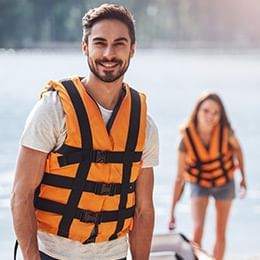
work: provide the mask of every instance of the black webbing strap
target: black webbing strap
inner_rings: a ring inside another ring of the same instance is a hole
[[[122,186],[121,184],[113,183],[99,183],[95,182],[87,181],[84,191],[89,192],[91,192],[100,195],[105,195],[112,196],[117,194],[121,194],[122,190]],[[127,188],[127,193],[130,193],[135,192],[135,188],[136,186],[135,182],[131,183],[128,183]]]
[[[226,179],[226,182],[230,181],[229,180],[229,178],[227,170],[226,170],[223,158],[223,139],[224,129],[223,124],[220,124],[220,127],[219,132],[220,130],[219,137],[219,142],[218,147],[219,145],[219,150],[220,158],[221,168]]]
[[[16,260],[17,252],[19,244],[18,245],[18,240],[15,241],[14,252],[14,260]]]
[[[122,187],[121,183],[107,183],[97,182],[86,180],[84,180],[84,184],[83,191],[88,192],[94,193],[98,195],[107,195],[112,196],[121,193]],[[72,177],[63,176],[49,173],[45,173],[44,175],[41,183],[44,184],[56,187],[69,189],[73,189],[75,179]],[[135,191],[135,186],[136,186],[135,182],[131,182],[133,183],[128,183],[127,192],[130,193]]]
[[[81,152],[81,148],[75,147],[65,144],[64,144],[58,149],[54,151],[57,153],[63,154],[70,153],[77,153]]]
[[[95,212],[86,210],[78,209],[76,212],[75,218],[79,219],[81,222],[98,224],[108,222],[117,221],[118,217],[119,214],[124,216],[125,219],[131,218],[133,216],[135,208],[133,207],[129,208],[126,208],[123,210],[119,212],[118,210],[109,211]]]
[[[118,217],[118,215],[123,215],[125,219],[130,218],[133,216],[135,208],[133,207],[129,208],[125,208],[120,212],[117,210],[105,211],[97,212],[86,210],[76,207],[74,211],[75,212],[73,217],[80,220],[81,222],[99,224],[103,222],[106,222],[117,221]],[[66,205],[58,202],[47,200],[49,199],[38,198],[40,203],[38,205],[37,209],[44,211],[51,212],[60,215],[65,215],[67,209]]]
[[[54,213],[59,215],[63,215],[66,214],[66,204],[64,204],[50,200],[39,197],[37,199],[38,202],[36,206],[36,209],[40,210]]]
[[[84,184],[88,174],[90,166],[90,161],[84,161],[79,164],[74,182],[74,188],[70,193],[70,197],[69,195],[68,201],[62,215],[63,215],[59,225],[58,234],[59,235],[64,237],[68,237],[70,227],[76,212],[78,203],[79,203],[82,193],[84,189]],[[76,113],[78,120],[80,131],[82,147],[82,154],[87,153],[87,151],[93,150],[92,137],[88,116],[84,105],[79,93],[71,80],[66,80],[61,82],[68,93]]]
[[[212,177],[209,179],[202,176],[201,177],[201,181],[202,179],[207,181],[211,181],[213,182],[212,185],[216,184],[214,183],[216,179],[217,180],[219,178],[223,177],[222,173],[221,175],[220,175],[216,177]],[[228,172],[234,169],[235,167],[236,166],[232,163],[226,171]],[[187,172],[191,175],[195,177],[197,177],[197,175],[192,172],[191,169],[188,169]],[[207,171],[202,171],[205,172]]]
[[[120,94],[119,98],[114,108],[111,116],[108,121],[106,127],[109,134],[110,132],[110,131],[112,127],[113,123],[115,119],[121,104],[123,100],[126,95],[126,89],[124,85],[125,84],[123,84]]]
[[[221,157],[217,157],[219,158],[209,161],[201,161],[201,167],[204,167],[202,166],[207,165],[214,162],[221,161]],[[208,173],[212,172],[219,169],[220,168],[218,165],[217,167],[210,169],[203,169],[203,172]],[[227,163],[229,161],[233,162],[232,157],[233,159],[233,155],[230,155],[225,161],[224,159],[224,163]],[[189,169],[197,169],[197,165],[195,164],[190,166],[189,165]]]
[[[210,164],[216,162],[220,160],[220,156],[216,157],[215,159],[207,160],[201,160],[201,165],[205,165]],[[190,166],[192,167],[196,167],[195,163],[194,166]]]
[[[137,162],[141,160],[142,152],[134,152],[126,156],[125,152],[114,152],[110,151],[92,150],[93,151],[88,151],[88,153],[84,153],[81,151],[72,153],[70,152],[58,157],[58,160],[60,167],[63,167],[71,164],[80,163],[84,161],[94,162],[99,163],[123,163],[126,161],[133,162]]]
[[[127,141],[125,149],[126,156],[130,155],[135,151],[137,143],[140,125],[141,111],[141,103],[140,98],[138,92],[133,89],[130,89],[131,97],[131,107],[129,127]],[[132,162],[125,162],[123,165],[122,186],[122,190],[120,198],[119,207],[119,216],[116,228],[114,233],[110,236],[109,241],[118,238],[117,234],[122,230],[125,221],[125,217],[123,213],[126,208],[128,195],[127,190],[127,186],[130,181],[132,166]],[[134,216],[134,211],[133,214]]]
[[[222,155],[219,156],[214,159],[208,160],[203,161],[205,160],[201,160],[201,165],[205,165],[210,164],[215,162],[220,161],[220,160],[222,157]],[[227,161],[233,158],[233,157],[232,153],[227,159],[224,160]],[[193,167],[196,168],[196,167],[195,163],[194,166],[190,166],[193,168]]]
[[[198,185],[199,183],[201,178],[202,170],[202,163],[197,150],[191,135],[190,129],[188,128],[185,129],[185,130],[188,137],[190,143],[192,147],[192,149],[195,155],[197,161],[196,164],[196,168],[197,168],[199,172],[197,176],[196,174],[197,180]]]

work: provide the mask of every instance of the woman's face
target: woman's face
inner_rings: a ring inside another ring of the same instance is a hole
[[[211,130],[219,123],[221,115],[221,111],[220,107],[218,103],[210,99],[206,100],[201,104],[201,105],[198,111],[197,120],[198,118],[198,123],[199,127],[205,130]]]

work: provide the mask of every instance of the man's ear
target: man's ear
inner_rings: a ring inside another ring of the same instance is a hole
[[[136,46],[135,43],[131,45],[130,55],[131,59],[134,55],[136,50]]]
[[[88,56],[88,45],[83,39],[82,44],[82,53],[86,56]]]

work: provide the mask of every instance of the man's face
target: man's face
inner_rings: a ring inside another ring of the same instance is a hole
[[[129,33],[127,26],[123,23],[117,20],[106,19],[96,23],[92,28],[89,36],[88,37],[88,43],[84,42],[82,44],[83,53],[87,56],[89,67],[92,73],[100,80],[107,83],[113,82],[121,78],[124,74],[129,66],[130,60],[134,53],[134,44],[131,44]]]

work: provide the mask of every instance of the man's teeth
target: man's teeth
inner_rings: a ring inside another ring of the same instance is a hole
[[[101,62],[102,66],[109,68],[113,67],[117,65],[117,63],[105,62],[107,63],[102,63]]]

